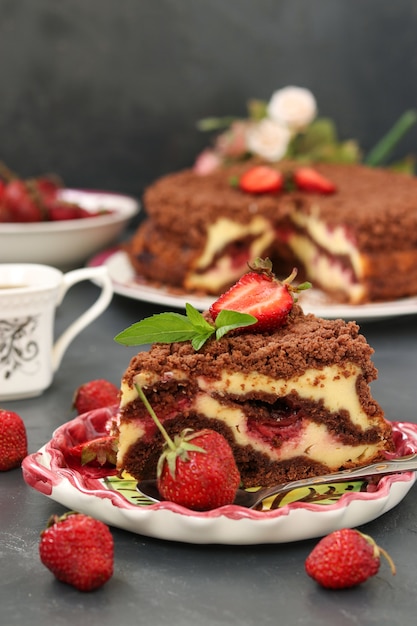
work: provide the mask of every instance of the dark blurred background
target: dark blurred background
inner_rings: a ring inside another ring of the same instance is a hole
[[[417,106],[417,2],[405,0],[0,0],[0,158],[24,177],[50,171],[60,174],[67,186],[86,187],[119,191],[140,196],[145,186],[160,175],[191,165],[197,153],[209,140],[195,128],[197,120],[206,116],[245,115],[248,98],[268,99],[274,90],[291,84],[310,88],[318,101],[319,113],[335,119],[342,139],[356,137],[367,152],[406,110]],[[400,154],[417,151],[417,130],[415,126],[398,149]]]

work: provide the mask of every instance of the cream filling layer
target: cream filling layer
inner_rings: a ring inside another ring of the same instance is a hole
[[[123,423],[119,424],[119,438],[117,456],[117,462],[118,466],[123,465],[123,460],[128,451],[129,447],[134,444],[137,440],[141,439],[145,432],[144,428],[142,426],[138,420],[133,421],[135,422]]]
[[[323,402],[324,407],[331,413],[338,413],[342,410],[347,411],[353,424],[364,430],[369,426],[369,418],[360,404],[356,391],[356,384],[361,370],[355,363],[346,363],[342,366],[336,365],[326,366],[320,370],[309,368],[303,374],[287,379],[276,379],[258,372],[244,373],[236,371],[223,371],[220,379],[211,379],[201,376],[196,379],[199,389],[208,395],[217,394],[221,396],[233,395],[237,397],[242,397],[253,392],[267,393],[278,398],[284,397],[293,392],[297,393],[300,398],[317,402]],[[186,381],[188,377],[186,373],[180,370],[165,372],[162,377],[145,370],[135,375],[134,382],[144,388],[149,388],[162,383],[166,380]],[[121,389],[121,408],[138,397],[136,389],[123,381]]]
[[[260,435],[258,439],[249,429],[247,419],[243,411],[238,407],[226,406],[216,399],[203,392],[196,396],[194,406],[195,411],[207,418],[221,421],[229,427],[237,444],[242,446],[249,445],[259,453],[267,455],[273,462],[289,460],[297,456],[303,456],[317,462],[324,462],[331,469],[336,469],[349,461],[364,463],[371,459],[378,448],[378,444],[370,444],[366,443],[353,446],[345,445],[329,433],[324,424],[317,424],[305,418],[302,422],[296,436],[283,441],[279,447],[274,447],[263,440]],[[118,465],[122,467],[124,458],[129,448],[144,435],[144,429],[139,420],[134,420],[120,425],[118,457]]]
[[[229,244],[249,236],[254,237],[248,249],[248,255],[250,259],[260,256],[274,240],[274,234],[269,222],[261,216],[255,216],[248,224],[242,224],[222,217],[208,228],[206,246],[196,263],[193,271],[189,273],[185,282],[187,288],[203,288],[218,291],[224,284],[229,283],[242,275],[242,267],[235,265],[234,260],[221,254],[222,250]],[[218,254],[219,257],[213,266],[213,260]],[[204,268],[211,268],[203,273]],[[246,268],[246,261],[244,267]]]
[[[243,396],[251,392],[266,392],[278,398],[287,396],[292,392],[296,392],[300,398],[317,402],[322,401],[325,408],[332,413],[337,413],[343,410],[348,411],[352,423],[365,430],[369,423],[369,419],[360,404],[356,391],[356,383],[361,371],[357,364],[350,363],[340,367],[336,365],[327,366],[320,370],[314,369],[308,369],[304,374],[288,379],[275,379],[266,375],[255,372],[251,373],[231,372],[223,371],[220,380],[208,380],[202,377],[198,379],[199,388],[210,394],[214,392],[224,395],[231,394],[238,396]]]
[[[259,452],[265,454],[273,461],[283,461],[291,459],[297,456],[304,456],[314,461],[324,463],[332,468],[336,468],[349,461],[364,463],[373,456],[379,445],[366,443],[353,446],[346,445],[330,434],[324,424],[317,424],[306,419],[302,421],[301,427],[296,437],[283,442],[279,447],[272,447],[260,438],[255,439],[248,429],[246,417],[240,409],[223,405],[216,399],[206,394],[199,394],[196,399],[195,409],[206,418],[220,420],[230,427],[233,433],[236,443],[242,446],[249,445]]]
[[[346,235],[345,229],[340,226],[330,230],[323,221],[319,219],[319,207],[313,207],[311,214],[293,213],[291,217],[293,223],[304,230],[306,234],[295,233],[288,238],[288,244],[294,253],[304,264],[307,270],[309,279],[313,282],[316,278],[320,283],[332,286],[334,290],[347,293],[351,302],[360,302],[364,295],[364,287],[359,284],[364,275],[365,265],[363,258],[353,243]],[[356,278],[360,282],[352,282],[351,274],[336,258],[341,255],[348,258]],[[330,259],[321,249],[325,250],[334,257]]]

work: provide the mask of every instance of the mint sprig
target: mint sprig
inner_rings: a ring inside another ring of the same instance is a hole
[[[132,346],[156,343],[168,343],[191,341],[193,348],[197,351],[204,345],[211,336],[215,335],[216,339],[219,339],[232,330],[256,324],[257,319],[251,315],[234,311],[222,310],[216,318],[214,325],[210,324],[198,310],[189,303],[186,303],[186,315],[169,312],[154,315],[144,319],[130,326],[115,337],[115,341],[123,345]]]

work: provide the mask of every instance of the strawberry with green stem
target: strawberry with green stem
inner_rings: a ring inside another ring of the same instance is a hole
[[[209,510],[233,503],[240,480],[240,475],[230,446],[225,438],[221,434],[209,429],[197,431],[186,429],[172,440],[152,408],[141,387],[136,385],[139,396],[162,435],[165,442],[163,450],[158,462],[157,471],[157,477],[158,489],[163,499],[174,502],[192,510],[203,511]]]
[[[334,532],[321,539],[306,559],[305,566],[307,574],[322,586],[331,589],[339,589],[352,587],[360,584],[376,574],[379,570],[381,560],[379,556],[383,555],[389,563],[392,574],[396,574],[396,568],[391,558],[385,550],[377,545],[373,539],[357,530],[345,528]]]
[[[107,525],[87,515],[75,512],[69,512],[60,517],[54,515],[48,520],[47,528],[42,531],[39,546],[39,554],[41,561],[54,575],[57,579],[74,587],[81,591],[87,592],[97,589],[106,583],[111,577],[113,573],[114,551],[114,544],[112,535]]]
[[[287,279],[280,281],[272,274],[272,262],[268,259],[257,259],[249,267],[251,271],[243,275],[239,281],[217,299],[209,309],[214,321],[222,311],[231,310],[254,316],[257,321],[250,329],[256,332],[264,332],[273,330],[283,325],[293,306],[297,293],[310,287],[311,283],[304,283],[298,286],[291,285],[297,274],[295,268]]]

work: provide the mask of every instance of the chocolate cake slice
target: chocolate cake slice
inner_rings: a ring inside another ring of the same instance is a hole
[[[117,468],[126,471],[138,480],[155,478],[157,461],[163,444],[162,437],[140,399],[135,385],[140,385],[168,433],[172,436],[187,428],[211,428],[223,434],[231,444],[244,486],[263,486],[363,465],[384,458],[384,453],[394,450],[390,424],[385,419],[381,408],[371,395],[370,384],[377,376],[377,371],[371,360],[373,351],[355,323],[338,320],[325,320],[304,313],[295,303],[284,324],[271,332],[260,332],[246,328],[244,333],[230,333],[220,339],[210,338],[197,352],[189,341],[166,344],[155,343],[150,349],[134,356],[122,379],[120,408],[117,427],[119,441]]]

